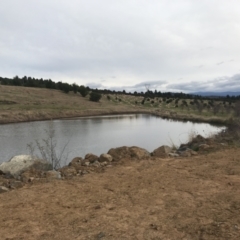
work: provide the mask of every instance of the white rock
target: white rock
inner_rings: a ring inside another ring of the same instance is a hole
[[[13,157],[11,160],[7,161],[9,162],[4,162],[0,165],[0,169],[4,174],[9,173],[15,177],[18,177],[20,174],[29,169],[32,168],[45,171],[50,170],[52,169],[52,165],[48,162],[45,160],[38,159],[35,157],[28,155],[21,155]]]

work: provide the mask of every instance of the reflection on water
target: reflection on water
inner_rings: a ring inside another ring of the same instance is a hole
[[[210,134],[219,132],[223,128],[204,123],[183,122],[179,121],[162,119],[163,118],[145,114],[132,114],[128,115],[112,115],[96,117],[87,117],[68,120],[42,121],[36,122],[0,125],[0,163],[8,160],[13,156],[21,154],[29,154],[26,145],[37,140],[46,139],[46,132],[51,125],[55,131],[55,135],[57,142],[57,150],[60,152],[63,147],[68,143],[65,153],[68,153],[68,161],[77,156],[83,157],[90,152],[99,155],[107,152],[111,147],[130,146],[137,146],[142,147],[151,152],[156,148],[164,144],[171,145],[172,141],[176,145],[186,142],[190,133],[194,132],[206,137]]]

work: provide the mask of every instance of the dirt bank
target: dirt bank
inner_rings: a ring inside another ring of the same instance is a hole
[[[40,240],[47,239],[115,239],[183,239],[187,240],[236,239],[240,239],[240,148],[227,148],[214,153],[200,155],[188,158],[170,159],[156,159],[136,161],[125,159],[118,165],[108,168],[102,173],[94,173],[67,180],[58,180],[42,183],[29,184],[22,188],[0,195],[0,239],[36,239]]]

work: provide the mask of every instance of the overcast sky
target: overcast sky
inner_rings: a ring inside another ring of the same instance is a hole
[[[240,91],[240,0],[112,0],[0,0],[0,77],[28,76],[39,78],[50,78],[54,81],[60,81],[101,88],[107,88],[131,91],[145,91],[146,84],[151,90],[192,92],[199,91]]]

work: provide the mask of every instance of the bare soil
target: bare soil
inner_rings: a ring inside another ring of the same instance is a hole
[[[66,180],[58,180],[41,183],[26,184],[23,188],[0,194],[0,239],[8,240],[31,239],[43,240],[66,239],[112,239],[116,240],[127,239],[174,239],[194,240],[231,239],[240,239],[240,148],[226,148],[213,153],[203,154],[188,158],[166,159],[153,158],[139,161],[125,159],[118,164],[108,168],[103,173],[92,173],[84,176]]]

